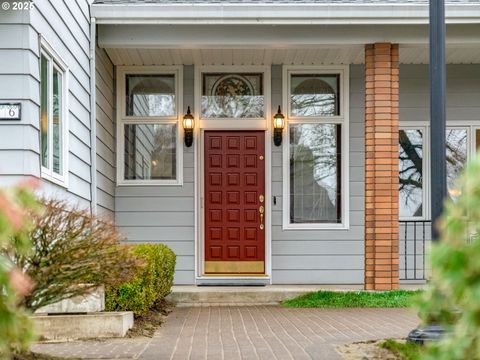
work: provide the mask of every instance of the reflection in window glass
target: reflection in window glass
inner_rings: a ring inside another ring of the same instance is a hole
[[[245,73],[209,73],[203,75],[201,107],[201,113],[203,118],[264,118],[263,74]]]
[[[53,121],[52,133],[53,137],[53,171],[58,174],[62,174],[63,171],[62,166],[62,125],[61,121],[62,115],[62,75],[55,67],[53,70],[53,107],[52,105]]]
[[[176,180],[176,137],[177,129],[175,124],[124,124],[125,136],[124,159],[125,163],[124,178],[128,180],[144,179],[145,180]]]
[[[292,124],[290,128],[290,223],[341,223],[341,142],[341,126],[336,124]]]
[[[419,217],[423,216],[423,135],[422,130],[414,129],[407,130],[399,130],[399,202],[400,217]]]
[[[340,115],[339,110],[339,80],[340,78],[338,74],[326,75],[315,74],[311,75],[303,74],[293,74],[291,77],[290,102],[290,107],[291,115],[301,117],[326,116],[335,116]]]
[[[126,75],[126,116],[151,117],[158,117],[175,116],[176,112],[175,97],[175,75],[154,75]]]
[[[456,181],[463,169],[467,159],[467,141],[468,133],[466,129],[456,129],[452,128],[446,130],[446,156],[447,164],[446,168],[447,172],[447,187],[449,195],[453,198],[460,196],[460,191],[456,186]]]
[[[48,71],[49,63],[45,56],[41,55],[41,75],[40,94],[41,102],[40,107],[41,117],[40,121],[41,133],[41,160],[42,166],[47,168],[49,167],[49,163],[48,159],[49,155],[49,144],[48,140],[49,128],[48,98],[49,97],[48,80]]]

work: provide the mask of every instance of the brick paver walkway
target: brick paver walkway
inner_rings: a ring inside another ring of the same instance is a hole
[[[36,344],[33,350],[60,356],[87,358],[147,359],[151,360],[168,359],[209,359],[224,359],[228,360],[241,359],[341,359],[334,349],[337,345],[356,341],[394,337],[405,337],[408,332],[417,325],[418,320],[410,310],[402,309],[288,309],[277,306],[219,306],[215,307],[178,307],[168,317],[165,323],[152,339],[133,339],[79,342],[55,344]]]

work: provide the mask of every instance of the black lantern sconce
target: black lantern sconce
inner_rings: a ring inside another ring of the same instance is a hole
[[[274,115],[273,120],[274,135],[273,138],[275,146],[279,146],[282,144],[283,130],[285,126],[285,116],[282,114],[280,105],[279,107],[278,105],[278,110],[276,114]]]
[[[188,106],[187,111],[183,118],[184,138],[185,146],[187,147],[191,147],[193,143],[193,139],[194,123],[194,117],[191,113],[190,106]]]

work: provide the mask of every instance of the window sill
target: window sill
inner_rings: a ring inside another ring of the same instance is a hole
[[[183,181],[178,180],[172,181],[167,181],[145,180],[130,180],[132,181],[124,180],[126,181],[117,182],[116,186],[121,187],[146,186],[175,186],[182,187],[183,185]]]
[[[42,168],[41,174],[41,178],[49,182],[62,187],[66,189],[68,189],[68,184],[65,176],[61,177],[58,177],[51,175],[50,171],[44,168]]]
[[[311,230],[350,230],[350,226],[347,224],[289,224],[285,225],[285,223],[282,227],[282,230],[286,231]]]

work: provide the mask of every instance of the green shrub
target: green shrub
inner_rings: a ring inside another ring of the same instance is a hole
[[[92,215],[88,209],[72,208],[65,200],[43,200],[45,210],[40,214],[32,214],[31,218],[33,226],[28,234],[34,249],[26,254],[14,253],[10,260],[31,277],[35,284],[35,288],[24,300],[26,307],[33,311],[43,306],[76,296],[86,294],[92,289],[102,285],[107,286],[120,284],[131,279],[143,265],[133,256],[130,248],[119,243],[124,239],[113,223]]]
[[[427,354],[422,358],[432,360],[480,360],[480,175],[480,156],[473,161],[468,164],[459,182],[459,187],[461,194],[455,201],[448,201],[440,224],[441,234],[440,242],[433,246],[431,255],[432,277],[428,288],[420,304],[419,313],[424,323],[441,323],[450,334],[437,344],[431,344],[427,349]]]
[[[173,284],[173,280],[176,258],[174,252],[166,246],[161,244],[146,244],[133,246],[135,255],[146,264],[144,268],[138,272],[134,279],[119,286],[106,287],[106,309],[110,311],[133,311],[136,316],[142,316],[155,305],[163,300],[170,292]]]

